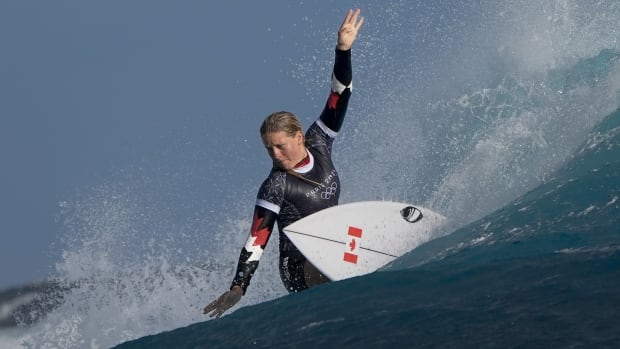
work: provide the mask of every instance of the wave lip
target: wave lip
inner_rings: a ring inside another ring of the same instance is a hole
[[[0,329],[5,328],[11,328],[30,325],[42,319],[48,313],[54,310],[62,301],[62,293],[68,289],[56,280],[39,282],[19,287],[13,288],[0,292]]]

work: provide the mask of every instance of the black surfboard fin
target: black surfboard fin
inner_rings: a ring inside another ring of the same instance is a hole
[[[413,206],[407,206],[400,211],[402,217],[407,221],[411,223],[414,223],[419,221],[423,218],[423,214],[422,213],[419,209]]]

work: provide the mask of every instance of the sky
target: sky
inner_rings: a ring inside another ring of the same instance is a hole
[[[221,195],[221,188],[232,185],[255,185],[266,171],[252,171],[258,166],[268,169],[268,159],[260,144],[257,129],[264,116],[275,110],[294,110],[303,113],[315,112],[318,107],[315,96],[307,92],[307,83],[292,73],[298,64],[305,64],[325,54],[331,60],[333,47],[325,47],[331,38],[318,38],[317,30],[335,34],[346,10],[361,5],[347,1],[217,1],[35,1],[8,0],[0,2],[0,164],[0,290],[43,279],[51,275],[61,255],[66,225],[62,207],[129,170],[143,167],[145,172],[170,171],[182,176],[192,159],[208,162],[202,170],[188,170],[193,177],[204,177],[207,182],[199,191],[190,184],[178,187],[175,205],[187,198],[195,201],[199,195]],[[241,162],[240,170],[229,174],[221,163],[232,160]],[[181,157],[175,170],[175,155]],[[157,161],[168,157],[164,164]]]

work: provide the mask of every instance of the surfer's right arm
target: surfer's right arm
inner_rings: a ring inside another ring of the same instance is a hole
[[[250,233],[246,242],[240,253],[238,264],[234,280],[231,285],[231,289],[236,286],[241,287],[244,295],[249,285],[251,278],[258,267],[258,263],[275,225],[277,214],[269,209],[256,205],[254,211],[253,219]]]
[[[229,290],[225,292],[219,297],[204,308],[203,313],[218,318],[227,310],[236,304],[245,293],[250,283],[251,278],[258,266],[258,263],[274,227],[277,216],[275,212],[257,205],[255,207],[252,225],[250,233],[245,245],[241,251],[234,279]]]

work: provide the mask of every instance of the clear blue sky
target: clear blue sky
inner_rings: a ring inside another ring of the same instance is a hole
[[[265,166],[266,157],[258,142],[257,127],[263,116],[275,109],[314,110],[317,103],[307,96],[303,82],[293,78],[291,72],[300,58],[316,54],[314,46],[327,50],[324,38],[305,43],[310,38],[317,39],[316,28],[336,30],[346,8],[361,6],[347,1],[292,2],[282,0],[261,2],[243,1],[36,1],[9,0],[0,2],[0,164],[0,289],[45,278],[58,260],[64,228],[59,203],[69,201],[141,161],[157,158],[158,153],[176,144],[195,143],[198,147],[222,147],[221,158],[239,157],[248,167]],[[219,139],[230,139],[230,144],[214,144],[211,132]],[[265,174],[265,169],[249,177],[256,182]]]

